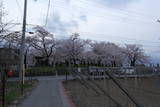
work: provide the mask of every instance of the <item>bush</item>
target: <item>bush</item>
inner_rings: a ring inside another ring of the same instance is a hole
[[[40,67],[33,67],[26,70],[26,72],[54,72],[56,70],[52,67],[47,66],[44,66]]]
[[[26,71],[26,76],[51,76],[56,75],[57,72],[59,76],[60,75],[65,75],[66,71],[68,71],[68,68],[66,66],[60,65],[62,66],[56,66],[55,68],[48,66],[34,67],[30,68],[27,70]]]

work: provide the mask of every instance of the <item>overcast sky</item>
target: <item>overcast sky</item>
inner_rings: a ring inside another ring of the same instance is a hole
[[[145,52],[153,57],[155,61],[160,61],[158,58],[160,58],[160,23],[157,22],[157,19],[160,18],[160,11],[159,13],[160,8],[159,3],[160,5],[160,0],[51,0],[50,7],[47,24],[46,28],[50,31],[56,34],[56,37],[65,38],[70,34],[74,32],[78,32],[81,36],[81,38],[94,40],[101,41],[107,41],[114,42],[120,45],[127,43],[131,43],[129,44],[135,43],[143,45]],[[28,8],[27,23],[31,24],[40,25],[45,25],[47,9],[48,4],[48,0],[37,0],[35,3],[35,0],[28,0]],[[4,20],[12,20],[15,22],[22,22],[23,10],[23,0],[4,0],[4,6],[8,14]]]

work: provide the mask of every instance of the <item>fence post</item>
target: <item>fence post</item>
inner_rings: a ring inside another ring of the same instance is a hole
[[[2,107],[5,107],[5,95],[6,83],[6,77],[5,72],[6,71],[2,70]]]
[[[104,84],[104,89],[106,89],[106,75],[105,70],[103,70],[103,74]]]
[[[127,70],[125,70],[125,79],[124,77],[125,81],[125,85],[128,86],[128,80],[127,77],[128,79],[127,75],[128,77]],[[126,95],[126,107],[128,107],[128,97]]]
[[[135,67],[134,66],[135,78],[135,91],[138,85],[138,77],[137,79],[138,75],[137,72]]]
[[[108,76],[107,81],[107,90],[109,96],[110,94],[110,77],[107,75]],[[110,107],[111,105],[111,101],[112,100],[108,99],[108,106]],[[109,71],[110,70],[107,71],[108,73]],[[106,71],[105,73],[106,76]]]
[[[88,74],[92,76],[91,74],[90,67],[90,66],[87,67],[88,71],[87,70]],[[89,79],[89,77],[86,78]]]

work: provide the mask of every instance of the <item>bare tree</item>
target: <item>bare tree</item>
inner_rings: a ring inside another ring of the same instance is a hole
[[[4,28],[8,25],[6,24],[4,24],[2,20],[4,17],[6,13],[4,10],[3,1],[0,1],[0,42],[4,42],[3,41],[5,37],[4,32],[5,34],[6,29]]]
[[[21,33],[13,32],[6,34],[4,40],[3,39],[4,47],[11,48],[19,49],[21,40]]]
[[[56,43],[54,39],[53,35],[43,28],[43,27],[38,26],[34,28],[35,30],[35,34],[34,34],[31,36],[27,37],[27,39],[32,47],[33,47],[41,53],[41,55],[45,58],[45,62],[47,66],[49,63],[49,59],[51,56],[54,50]]]
[[[4,22],[5,16],[7,15],[7,11],[6,13],[3,3],[3,1],[0,1],[0,40],[1,46],[9,48],[11,48],[13,44],[14,47],[18,47],[14,45],[20,41],[18,40],[20,36],[18,33],[11,31],[9,30],[15,26],[15,24],[11,24],[10,22],[12,21],[8,21]]]

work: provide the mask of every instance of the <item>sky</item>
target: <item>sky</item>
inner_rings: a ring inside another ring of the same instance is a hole
[[[154,62],[160,62],[160,25],[157,21],[160,17],[160,11],[159,13],[160,8],[159,3],[160,5],[160,0],[50,0],[50,6],[48,14],[48,18],[47,16],[48,2],[49,0],[28,0],[27,19],[28,24],[45,26],[46,29],[54,34],[56,38],[67,38],[71,33],[78,32],[83,39],[89,39],[98,41],[102,41],[113,42],[121,46],[125,44],[139,44],[143,45],[143,47],[147,55],[151,56]],[[11,21],[15,23],[21,23],[23,15],[23,0],[3,0],[5,9],[8,15],[5,16],[4,21]],[[21,26],[15,28],[21,30]],[[28,30],[31,26],[27,26]],[[46,24],[46,19],[48,20]]]

